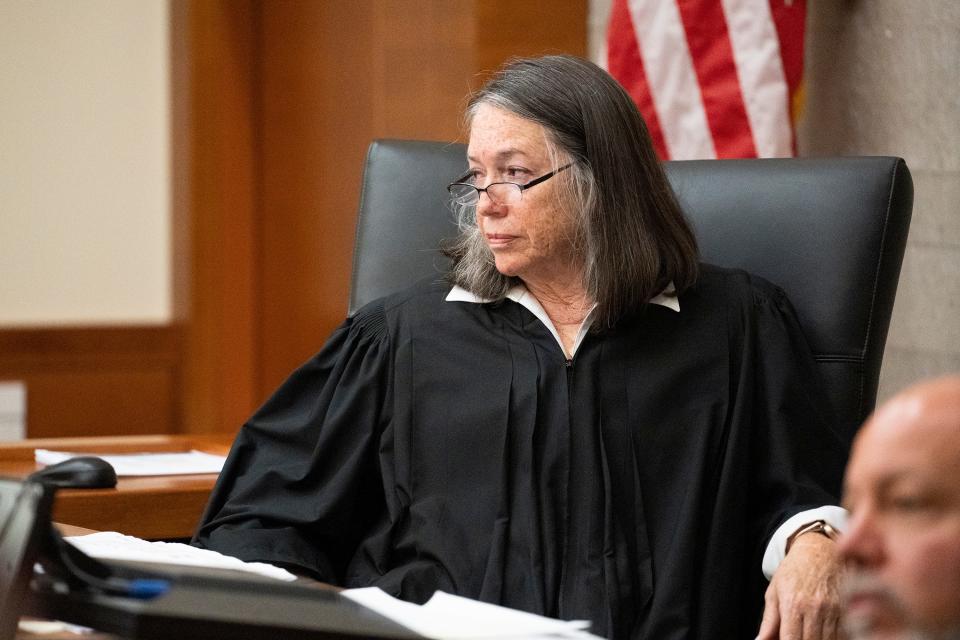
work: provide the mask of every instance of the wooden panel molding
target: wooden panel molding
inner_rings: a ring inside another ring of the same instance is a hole
[[[143,326],[107,327],[0,329],[0,380],[18,380],[25,383],[27,391],[27,437],[151,434],[176,433],[179,429],[180,367],[181,329],[172,326]]]

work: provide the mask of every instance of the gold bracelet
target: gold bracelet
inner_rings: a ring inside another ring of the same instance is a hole
[[[840,532],[824,520],[817,520],[802,527],[796,531],[787,539],[785,552],[788,553],[794,541],[800,536],[807,533],[818,533],[834,541],[839,538]]]

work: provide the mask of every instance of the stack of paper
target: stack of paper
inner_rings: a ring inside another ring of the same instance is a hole
[[[510,639],[541,639],[600,640],[596,637],[585,630],[591,625],[586,621],[561,621],[440,592],[436,592],[428,602],[421,606],[395,599],[378,588],[344,590],[343,595],[403,625],[421,635],[429,638],[451,640],[478,640],[487,638]]]
[[[74,457],[93,455],[109,462],[119,476],[144,476],[219,473],[226,459],[225,457],[194,450],[188,452],[164,453],[113,454],[103,455],[97,454],[54,451],[43,449],[35,449],[35,459],[37,463],[45,465],[55,464]]]
[[[266,563],[244,562],[237,558],[179,543],[151,542],[114,532],[100,532],[89,535],[66,537],[65,540],[91,557],[114,560],[158,563],[244,571],[279,580],[292,581],[297,578],[293,574],[281,568]]]

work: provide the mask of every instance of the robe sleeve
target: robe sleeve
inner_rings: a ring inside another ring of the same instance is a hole
[[[765,548],[776,529],[788,519],[799,512],[837,503],[847,456],[846,447],[834,426],[834,422],[812,352],[804,336],[793,308],[784,292],[775,286],[764,283],[754,292],[754,306],[756,314],[754,356],[754,408],[755,439],[752,454],[757,472],[752,513],[756,514],[755,530],[759,531]]]
[[[390,352],[382,307],[374,303],[356,314],[335,331],[321,351],[296,371],[242,427],[212,494],[192,543],[249,561],[266,561],[333,584],[341,583],[346,566],[362,536],[384,509],[384,495],[377,467],[378,438],[389,418]]]

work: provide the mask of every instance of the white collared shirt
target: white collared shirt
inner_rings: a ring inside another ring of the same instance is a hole
[[[840,532],[845,530],[848,512],[839,506],[826,505],[815,509],[799,512],[784,522],[774,533],[766,547],[762,562],[762,569],[766,577],[770,579],[786,555],[786,543],[790,536],[804,526],[822,519]],[[539,302],[524,285],[518,284],[509,290],[506,297],[524,307],[540,320],[558,342],[562,352],[564,347],[557,329]],[[483,298],[459,286],[455,285],[444,299],[448,302],[489,303],[493,300]],[[672,295],[674,288],[672,282],[665,290],[648,301],[680,313],[679,297]],[[594,319],[596,304],[594,304],[580,326],[570,354],[572,358],[586,336]]]
[[[540,303],[523,284],[518,284],[508,291],[506,297],[524,307],[540,320],[551,333],[560,346],[562,351],[565,351],[561,338],[554,324]],[[483,298],[455,284],[444,300],[451,302],[489,303],[493,300]],[[674,288],[671,282],[665,290],[650,300],[650,304],[656,304],[671,309],[676,312],[680,311],[679,301],[677,297],[672,295]],[[573,357],[591,327],[595,315],[596,303],[594,303],[579,328],[569,356]]]

